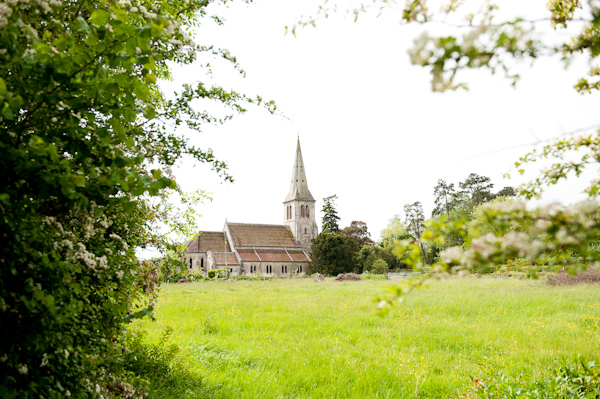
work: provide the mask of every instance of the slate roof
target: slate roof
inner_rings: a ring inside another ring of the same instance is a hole
[[[245,224],[228,223],[229,230],[235,247],[299,247],[299,245],[294,239],[289,227],[282,225]]]
[[[209,251],[218,252],[231,252],[231,249],[229,243],[227,243],[227,248],[225,248],[225,236],[223,232],[211,232],[206,231],[202,232],[199,232],[197,236],[188,243],[187,248],[187,252],[205,252]]]
[[[213,257],[214,255],[216,265],[223,266],[226,264],[225,260],[227,259],[227,265],[234,266],[239,264],[238,260],[235,254],[236,253],[230,252],[226,253],[222,252],[218,253],[217,252],[213,252]]]
[[[306,256],[302,251],[294,250],[270,250],[258,249],[254,250],[250,249],[243,249],[237,251],[243,261],[248,262],[288,262],[292,261],[297,262],[307,262],[308,260]]]

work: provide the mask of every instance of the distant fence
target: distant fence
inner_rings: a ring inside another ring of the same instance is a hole
[[[389,280],[401,280],[408,279],[414,277],[420,276],[422,274],[419,272],[395,272],[391,273],[387,274]]]

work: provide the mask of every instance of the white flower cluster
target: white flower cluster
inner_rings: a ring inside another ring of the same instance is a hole
[[[9,17],[11,16],[13,11],[11,7],[7,4],[5,3],[1,3],[0,6],[0,29],[7,25]]]
[[[458,246],[452,246],[441,252],[440,253],[440,258],[445,262],[449,264],[454,262],[459,264],[461,260],[463,255],[461,248]]]
[[[593,200],[587,200],[568,207],[553,203],[528,212],[525,207],[525,203],[519,201],[487,204],[480,209],[479,216],[484,216],[489,224],[505,228],[496,231],[506,231],[506,226],[516,227],[504,234],[490,232],[480,237],[473,239],[468,249],[462,252],[460,247],[451,247],[441,252],[440,257],[442,264],[452,268],[458,265],[465,266],[469,269],[476,269],[482,266],[493,264],[512,258],[526,258],[532,262],[538,258],[544,249],[576,252],[582,250],[581,256],[588,256],[585,243],[595,241],[600,233],[600,202]]]

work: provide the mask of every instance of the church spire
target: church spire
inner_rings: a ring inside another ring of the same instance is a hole
[[[296,154],[294,163],[291,183],[290,190],[284,202],[296,200],[305,200],[314,201],[314,199],[308,188],[305,170],[301,151],[299,138],[298,138]]]

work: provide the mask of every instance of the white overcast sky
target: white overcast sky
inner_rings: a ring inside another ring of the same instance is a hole
[[[201,230],[221,230],[226,218],[229,222],[281,224],[284,216],[282,202],[288,192],[297,136],[299,131],[309,187],[320,211],[323,197],[338,194],[337,207],[343,228],[355,220],[366,222],[373,238],[377,239],[393,214],[403,214],[404,204],[421,201],[428,217],[433,209],[433,188],[439,179],[458,184],[472,172],[491,177],[497,191],[508,185],[516,186],[524,180],[503,180],[503,173],[511,172],[515,160],[533,148],[525,145],[599,123],[599,94],[579,95],[572,87],[589,68],[585,62],[576,63],[567,70],[555,59],[525,64],[518,69],[523,78],[515,90],[501,73],[492,76],[488,71],[469,72],[460,77],[470,84],[470,91],[432,93],[428,70],[411,65],[406,51],[422,28],[399,26],[397,14],[363,15],[356,24],[340,15],[320,22],[316,28],[300,28],[295,36],[285,33],[284,27],[315,11],[317,2],[312,0],[256,0],[252,5],[239,2],[212,8],[227,21],[222,28],[206,22],[199,30],[195,39],[198,44],[210,44],[230,50],[247,73],[245,79],[234,73],[225,62],[213,62],[213,82],[224,87],[274,100],[286,118],[270,115],[262,108],[254,108],[223,126],[208,126],[203,133],[190,136],[193,142],[204,148],[211,148],[217,157],[227,162],[235,183],[224,183],[208,167],[186,160],[178,165],[176,175],[184,190],[204,189],[212,193],[213,200],[199,207]],[[550,191],[545,199],[573,202],[580,198],[584,183],[574,181]],[[206,80],[201,68],[193,66],[176,70],[176,83]],[[546,1],[528,1],[530,9],[517,2],[520,12],[543,13]],[[165,91],[172,91],[175,83],[164,83]]]

